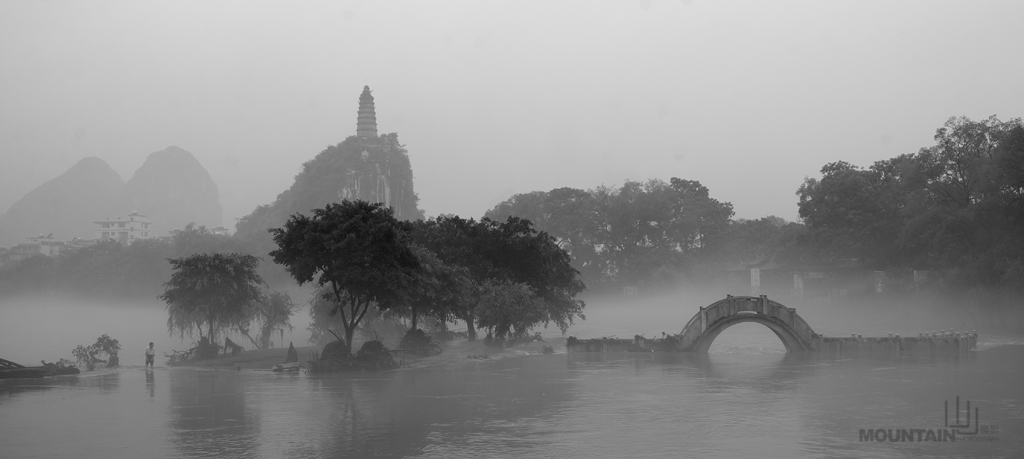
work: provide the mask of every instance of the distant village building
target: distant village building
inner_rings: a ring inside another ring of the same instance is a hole
[[[361,138],[378,138],[374,103],[374,99],[367,84],[364,88],[359,98],[359,104],[357,120],[357,136]]]
[[[66,243],[62,241],[58,241],[54,239],[52,233],[45,235],[41,234],[35,237],[28,237],[29,242],[16,244],[9,249],[3,250],[0,254],[0,265],[17,262],[35,255],[55,256],[67,248]]]
[[[774,253],[749,261],[742,262],[727,270],[730,278],[730,287],[736,291],[745,293],[748,287],[751,295],[767,294],[772,297],[821,298],[841,298],[881,292],[875,279],[876,272],[866,268],[858,259],[797,260],[779,261]]]
[[[210,232],[216,235],[223,236],[229,236],[231,231],[223,226],[217,226],[217,227],[210,229]]]
[[[56,256],[62,253],[69,252],[93,245],[98,241],[91,239],[85,239],[75,238],[70,241],[57,241],[50,232],[50,234],[26,238],[31,242],[16,244],[10,248],[0,247],[0,266],[15,263],[35,255],[42,255],[50,257]]]
[[[125,244],[129,244],[137,240],[154,238],[151,220],[146,216],[133,211],[127,217],[119,217],[113,220],[109,219],[94,222],[95,226],[94,231],[98,240],[117,240]]]

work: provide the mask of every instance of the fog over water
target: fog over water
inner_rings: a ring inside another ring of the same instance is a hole
[[[166,325],[167,315],[164,304],[157,300],[133,302],[84,300],[55,295],[1,299],[0,304],[4,320],[0,322],[0,346],[6,359],[33,365],[40,360],[55,361],[61,358],[72,359],[70,353],[74,346],[91,344],[100,334],[108,334],[122,344],[121,363],[125,365],[143,364],[143,351],[150,341],[154,342],[159,356],[174,350],[186,350],[194,345],[195,338],[168,335]],[[723,298],[711,292],[684,292],[647,297],[597,296],[587,298],[586,320],[577,320],[565,335],[581,338],[617,337],[630,338],[637,334],[650,338],[679,333],[698,309]],[[827,301],[802,301],[778,299],[788,306],[794,307],[816,332],[829,336],[885,336],[889,333],[914,336],[921,332],[952,329],[963,332],[966,328],[950,314],[937,314],[935,305],[901,305],[878,306],[853,303],[832,305]],[[757,324],[740,324],[730,328],[716,339],[711,352],[735,352],[741,349],[774,353],[785,352],[781,342],[767,328]],[[293,331],[284,330],[284,342],[307,347],[310,333],[306,328],[310,321],[307,306],[292,317]],[[981,330],[981,348],[1011,343],[1024,343],[1024,337],[994,328]],[[536,329],[546,337],[559,343],[563,338],[556,327]],[[248,348],[252,345],[242,337],[231,334],[232,339]],[[465,322],[448,324],[454,330],[465,330]],[[397,345],[397,338],[391,338],[389,345]],[[279,342],[279,335],[275,334],[273,340]]]

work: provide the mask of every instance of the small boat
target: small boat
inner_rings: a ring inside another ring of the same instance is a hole
[[[24,367],[20,368],[0,369],[0,379],[23,378],[42,378],[49,375],[49,371],[43,367]]]
[[[272,371],[275,372],[297,372],[301,370],[299,362],[292,362],[294,363],[277,364],[273,366]]]
[[[57,364],[42,362],[44,366],[28,367],[0,358],[0,379],[23,378],[42,378],[47,376],[77,374],[80,372],[78,368],[73,366],[69,366],[62,363]]]

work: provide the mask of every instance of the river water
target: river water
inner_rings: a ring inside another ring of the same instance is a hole
[[[630,457],[1024,457],[1024,349],[1020,346],[994,346],[1018,341],[1012,335],[983,338],[983,350],[968,356],[935,358],[883,357],[848,359],[784,353],[778,339],[763,326],[743,323],[724,332],[706,357],[675,353],[629,354],[564,354],[564,339],[549,330],[544,334],[559,353],[539,356],[524,348],[480,360],[465,357],[480,350],[467,343],[455,343],[439,357],[416,361],[411,367],[392,372],[320,375],[159,367],[148,372],[129,359],[124,369],[57,378],[0,381],[0,457],[240,457],[437,457],[601,458]],[[617,309],[591,308],[586,322],[569,331],[581,337],[630,336],[639,328],[654,328],[691,313],[674,311],[649,314],[649,322]],[[862,441],[861,431],[912,432],[942,431],[947,423],[964,423],[966,402],[971,401],[971,432],[980,425],[978,435],[959,434],[958,441]]]

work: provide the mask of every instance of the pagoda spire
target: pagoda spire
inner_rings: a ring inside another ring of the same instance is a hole
[[[377,129],[374,103],[374,99],[367,84],[360,95],[357,122],[357,137],[373,138],[377,138]]]

